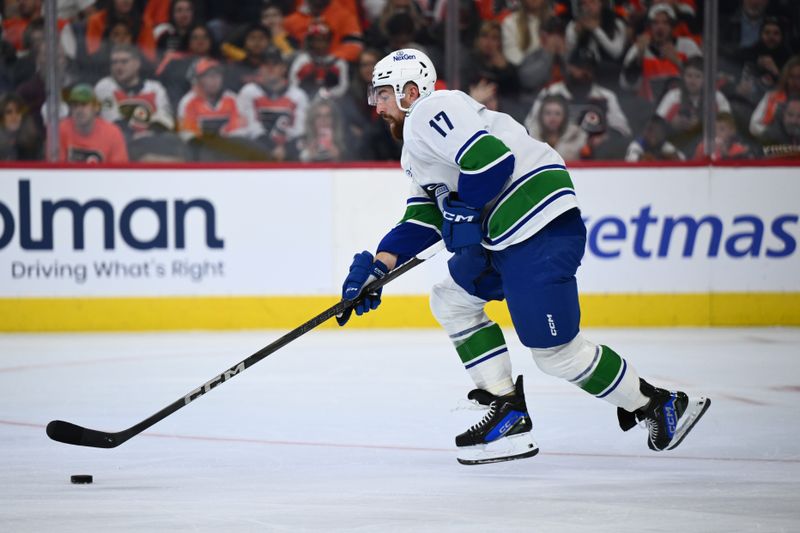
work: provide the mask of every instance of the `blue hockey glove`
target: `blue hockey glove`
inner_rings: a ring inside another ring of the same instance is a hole
[[[474,208],[455,198],[451,195],[444,199],[442,203],[443,222],[442,227],[442,237],[448,251],[457,253],[461,249],[482,243],[482,234],[480,218],[480,210]]]
[[[361,296],[363,288],[374,280],[383,278],[389,270],[385,264],[378,260],[374,260],[373,255],[366,250],[355,255],[348,274],[344,282],[342,292],[342,299],[357,300],[356,306],[350,308],[341,315],[336,317],[338,324],[343,327],[349,319],[354,309],[358,316],[375,309],[380,305],[382,288]]]

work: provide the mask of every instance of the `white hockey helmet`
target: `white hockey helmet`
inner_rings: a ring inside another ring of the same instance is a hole
[[[372,83],[368,90],[368,103],[373,106],[377,104],[376,95],[377,88],[385,86],[392,86],[398,106],[403,111],[408,111],[399,103],[404,96],[404,87],[409,82],[414,82],[418,88],[421,98],[428,96],[434,91],[434,86],[437,80],[436,70],[430,58],[424,53],[415,49],[407,48],[392,52],[376,63],[373,69]]]

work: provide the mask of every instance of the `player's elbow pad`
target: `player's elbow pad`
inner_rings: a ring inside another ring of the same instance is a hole
[[[471,206],[479,209],[499,194],[507,180],[512,175],[515,164],[515,156],[509,151],[489,165],[477,171],[461,171],[458,184],[458,196],[460,200]]]

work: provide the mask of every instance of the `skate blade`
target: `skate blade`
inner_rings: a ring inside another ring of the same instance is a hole
[[[696,400],[690,400],[689,406],[684,414],[685,421],[678,428],[672,440],[665,450],[670,450],[675,448],[679,445],[709,408],[711,403],[710,398],[701,397]]]
[[[487,464],[520,459],[535,456],[539,451],[538,445],[532,439],[530,432],[526,432],[497,440],[490,443],[460,448],[457,460],[460,464],[469,465]]]

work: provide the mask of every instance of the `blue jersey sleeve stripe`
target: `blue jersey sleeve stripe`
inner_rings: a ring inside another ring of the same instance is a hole
[[[481,208],[498,194],[513,172],[515,163],[515,157],[509,151],[506,156],[491,166],[479,173],[460,173],[458,184],[458,195],[460,199],[472,207]]]
[[[388,252],[399,256],[398,263],[404,262],[435,243],[441,239],[440,232],[431,227],[409,222],[405,222],[395,227],[386,234],[377,247],[377,252]]]
[[[462,156],[480,137],[484,135],[488,135],[488,132],[485,130],[479,130],[468,139],[457,152],[455,156],[455,163],[460,165],[460,160]]]
[[[408,199],[407,200],[406,204],[414,204],[429,203],[433,204],[434,202],[430,198],[426,197],[413,197]]]

